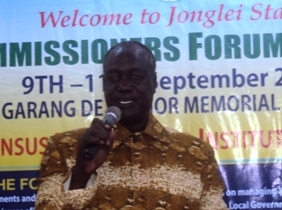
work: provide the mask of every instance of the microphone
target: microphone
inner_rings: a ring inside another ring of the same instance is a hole
[[[114,106],[110,106],[105,112],[105,116],[103,120],[103,121],[105,124],[110,126],[111,129],[113,127],[115,123],[119,121],[121,117],[121,111],[118,107]],[[84,159],[88,161],[94,160],[93,159],[99,148],[99,146],[97,145],[92,145],[85,149],[85,150],[83,153]]]
[[[118,107],[114,106],[112,106],[108,108],[105,112],[105,116],[103,120],[104,123],[108,125],[112,128],[114,124],[118,122],[120,120],[121,116],[121,111]]]

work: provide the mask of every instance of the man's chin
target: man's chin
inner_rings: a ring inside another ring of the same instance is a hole
[[[125,108],[121,107],[120,110],[121,108],[121,119],[123,119],[123,121],[133,121],[140,118],[140,113],[139,109],[133,108]]]
[[[136,119],[136,110],[132,109],[124,108],[122,107],[120,108],[121,112],[121,119],[123,119],[125,121],[131,121],[132,119]]]

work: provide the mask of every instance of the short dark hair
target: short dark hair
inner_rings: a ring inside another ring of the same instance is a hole
[[[123,46],[129,46],[136,45],[138,47],[142,48],[144,50],[145,54],[143,55],[145,60],[148,61],[148,68],[152,70],[152,72],[155,72],[156,68],[156,60],[151,50],[146,46],[139,42],[135,41],[123,41],[125,42],[121,42],[115,45],[111,48],[108,51],[105,55],[103,65],[103,69],[105,64],[106,59],[111,52],[117,47],[122,45]]]

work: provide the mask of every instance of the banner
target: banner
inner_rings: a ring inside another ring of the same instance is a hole
[[[211,144],[214,150],[226,188],[224,198],[229,209],[282,209],[282,128],[281,124],[282,48],[282,7],[279,1],[221,1],[158,0],[150,1],[73,1],[50,2],[45,0],[39,2],[14,0],[0,3],[0,87],[1,91],[0,106],[0,209],[33,209],[36,196],[36,179],[39,174],[40,162],[50,136],[56,133],[88,126],[94,117],[102,118],[106,109],[102,86],[102,68],[103,58],[108,49],[121,41],[134,40],[141,42],[151,49],[157,61],[157,79],[158,85],[152,106],[152,111],[158,120],[164,125],[183,132],[187,132]]]

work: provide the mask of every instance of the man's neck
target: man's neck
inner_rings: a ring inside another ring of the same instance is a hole
[[[143,119],[139,121],[137,120],[133,121],[135,122],[130,122],[128,121],[124,122],[120,121],[120,124],[129,130],[130,132],[135,133],[144,131],[147,126],[149,120],[149,116],[148,115],[147,119]]]

